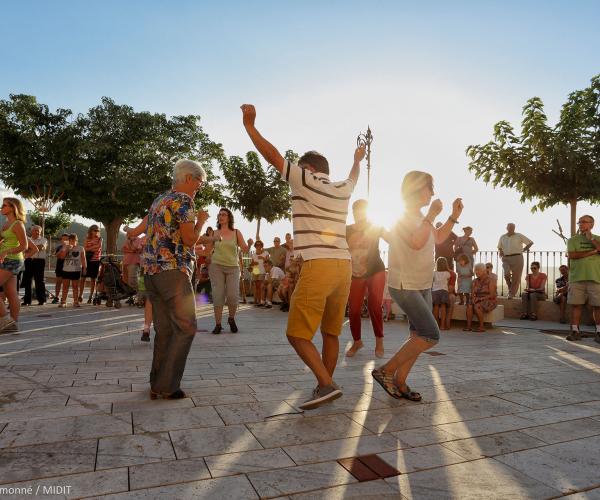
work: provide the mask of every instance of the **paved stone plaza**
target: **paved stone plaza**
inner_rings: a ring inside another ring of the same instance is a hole
[[[125,306],[120,310],[89,306],[61,309],[49,305],[24,309],[20,335],[0,335],[0,497],[81,498],[107,495],[111,498],[292,498],[296,499],[387,498],[507,498],[600,498],[600,345],[588,338],[574,344],[535,329],[559,325],[510,321],[485,334],[465,333],[458,329],[443,333],[441,343],[419,360],[408,383],[424,395],[424,403],[392,400],[372,381],[369,371],[380,363],[372,355],[374,342],[367,322],[362,323],[367,347],[349,362],[341,357],[335,379],[343,388],[345,396],[329,405],[300,415],[293,406],[308,396],[315,382],[292,351],[283,334],[287,315],[277,310],[261,310],[245,306],[239,315],[240,334],[209,335],[213,325],[210,306],[199,307],[199,329],[186,368],[183,387],[190,397],[176,401],[150,401],[148,379],[153,345],[140,343],[141,310]],[[404,321],[385,324],[387,357],[400,345],[408,329]],[[382,477],[384,461],[394,469],[392,476],[359,483],[360,472]],[[366,455],[383,460],[373,470],[347,458]],[[342,339],[342,350],[349,348],[350,336],[347,324]]]

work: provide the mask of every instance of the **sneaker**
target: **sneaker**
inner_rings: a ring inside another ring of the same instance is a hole
[[[231,333],[238,333],[238,331],[239,331],[236,323],[234,319],[234,318],[229,317],[231,318],[228,318],[228,325],[229,323]]]
[[[272,308],[272,303],[268,302],[265,304],[265,308],[269,309]]]
[[[289,312],[289,305],[287,304],[285,304],[281,306],[280,309],[283,312]]]
[[[0,318],[0,333],[7,333],[9,332],[11,328],[16,327],[16,324],[14,320],[8,315],[5,316]]]
[[[222,326],[220,324],[216,324],[212,332],[210,333],[215,334],[220,334],[222,331]]]
[[[59,302],[59,298],[57,297],[55,297],[52,301],[51,303],[54,304],[58,304]]]
[[[334,383],[323,387],[318,387],[313,390],[313,394],[311,398],[303,403],[298,408],[301,410],[311,410],[330,402],[342,396],[342,392]]]
[[[571,341],[576,341],[581,340],[581,333],[578,331],[571,331],[571,332],[566,338],[566,340]]]

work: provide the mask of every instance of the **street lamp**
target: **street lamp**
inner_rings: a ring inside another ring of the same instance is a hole
[[[359,147],[363,146],[366,148],[367,170],[367,196],[369,199],[370,193],[370,181],[371,159],[371,144],[373,140],[373,136],[369,125],[366,133],[360,133],[357,138],[357,146]]]

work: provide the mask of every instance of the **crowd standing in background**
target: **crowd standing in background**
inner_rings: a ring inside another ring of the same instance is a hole
[[[80,291],[79,299],[80,304],[83,300],[83,296],[86,280],[90,279],[90,291],[87,303],[91,304],[92,302],[100,267],[100,262],[102,254],[102,245],[103,241],[100,235],[100,231],[99,226],[94,224],[88,230],[84,243],[85,259],[87,263],[87,267],[83,269],[81,276]]]
[[[22,279],[22,283],[24,284],[25,292],[22,305],[25,306],[31,305],[32,301],[32,280],[35,284],[35,293],[38,305],[43,305],[46,301],[46,293],[44,273],[47,257],[48,241],[45,237],[41,236],[41,228],[38,224],[30,227],[30,240],[35,246],[37,250],[29,248],[25,251],[25,268]]]

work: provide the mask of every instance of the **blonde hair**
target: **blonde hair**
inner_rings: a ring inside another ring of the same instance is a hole
[[[19,199],[12,197],[4,197],[3,202],[9,203],[13,209],[15,218],[21,222],[25,223],[26,219],[26,213],[23,204]]]
[[[428,185],[433,190],[433,177],[428,173],[420,171],[410,171],[404,177],[401,188],[401,193],[404,200],[405,204],[409,205],[418,201],[421,190]]]

